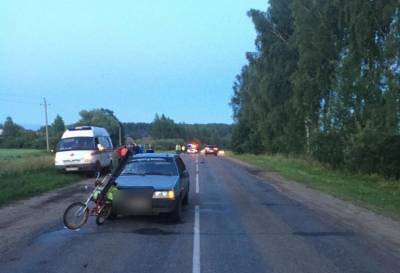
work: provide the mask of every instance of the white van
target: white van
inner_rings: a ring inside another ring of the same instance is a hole
[[[111,170],[112,166],[113,145],[109,135],[106,129],[98,127],[86,126],[81,126],[65,130],[56,148],[55,163],[56,170],[65,171],[99,171],[106,168]]]

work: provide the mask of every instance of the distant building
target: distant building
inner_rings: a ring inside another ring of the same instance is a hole
[[[1,137],[3,133],[3,129],[0,129],[0,137]]]

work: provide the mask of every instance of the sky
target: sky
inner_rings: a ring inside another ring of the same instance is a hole
[[[208,123],[213,122],[232,123],[232,112],[229,105],[234,79],[246,62],[245,53],[254,50],[255,31],[252,23],[246,12],[252,8],[266,10],[267,0],[122,0],[113,1],[105,0],[1,0],[0,5],[0,123],[9,115],[16,122],[27,126],[44,124],[44,109],[40,104],[45,96],[49,104],[48,111],[50,123],[59,113],[67,124],[79,120],[79,111],[83,109],[110,108],[122,122],[151,122],[156,113],[163,113],[178,122],[195,123]]]

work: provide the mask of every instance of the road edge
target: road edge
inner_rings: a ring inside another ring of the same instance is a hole
[[[300,202],[310,209],[323,213],[327,213],[331,215],[341,223],[357,230],[361,232],[365,235],[378,241],[395,253],[400,254],[400,222],[387,216],[382,215],[363,207],[358,206],[350,202],[335,197],[331,195],[308,187],[301,183],[283,177],[275,172],[265,171],[255,166],[237,159],[229,157],[224,157],[228,160],[244,168],[249,173],[272,185],[276,190],[284,194],[290,198]]]
[[[4,206],[0,208],[0,256],[6,256],[3,254],[8,253],[17,248],[22,244],[26,244],[38,233],[42,232],[46,228],[50,228],[56,225],[62,225],[62,216],[65,209],[69,204],[75,201],[79,201],[89,195],[85,187],[93,185],[93,179],[84,179],[63,187],[52,190],[30,198],[20,200]]]

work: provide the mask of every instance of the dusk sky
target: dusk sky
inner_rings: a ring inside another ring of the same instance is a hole
[[[112,109],[120,120],[126,122],[152,121],[156,112],[166,114],[177,122],[198,123],[220,122],[232,123],[232,112],[229,105],[234,78],[246,62],[245,53],[254,50],[255,31],[252,23],[245,13],[252,8],[267,10],[267,0],[205,0],[201,1],[179,0],[74,1],[2,0],[0,6],[0,123],[9,115],[18,123],[39,125],[43,123],[43,107],[39,105],[44,96],[50,104],[49,117],[51,123],[58,112],[68,124],[79,120],[78,112],[83,109],[106,108]]]

